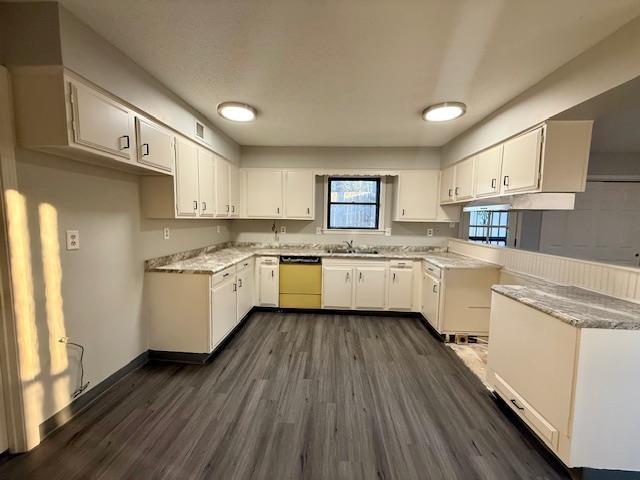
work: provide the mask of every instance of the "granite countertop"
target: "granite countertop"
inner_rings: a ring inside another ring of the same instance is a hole
[[[444,252],[403,250],[398,248],[376,248],[377,253],[369,253],[365,251],[355,253],[329,252],[323,248],[319,248],[316,244],[308,247],[277,247],[233,246],[210,252],[205,252],[193,257],[181,259],[178,255],[176,260],[160,265],[152,261],[147,266],[146,270],[152,272],[179,273],[192,273],[211,274],[216,273],[253,256],[278,256],[282,255],[295,256],[318,256],[323,258],[388,259],[426,260],[441,268],[499,268],[496,265],[456,254]]]
[[[492,290],[496,292],[554,317],[568,324],[578,328],[640,330],[640,304],[635,303],[572,286],[556,285],[550,284],[546,285],[527,286],[517,285],[493,285]]]

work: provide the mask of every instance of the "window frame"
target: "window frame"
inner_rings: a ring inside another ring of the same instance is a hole
[[[471,242],[500,247],[504,247],[508,246],[510,225],[510,212],[502,210],[487,210],[483,212],[488,213],[489,217],[486,225],[471,222],[472,213],[479,213],[477,212],[470,212],[468,224],[466,226],[466,238]],[[471,228],[482,228],[486,229],[487,233],[484,237],[470,235]],[[491,237],[491,231],[495,228],[500,229],[505,228],[505,237]],[[506,224],[494,223],[494,218],[496,214],[500,215],[505,213],[506,217]],[[505,242],[503,243],[495,243],[493,242]]]
[[[324,178],[324,206],[323,233],[348,234],[376,234],[380,235],[385,233],[385,203],[386,181],[384,176],[370,175],[372,176],[336,175],[325,175]],[[376,228],[340,227],[330,227],[330,206],[331,204],[368,205],[377,205],[377,211]],[[346,181],[372,180],[377,182],[378,188],[377,187],[376,203],[368,202],[330,202],[330,186],[331,180]]]

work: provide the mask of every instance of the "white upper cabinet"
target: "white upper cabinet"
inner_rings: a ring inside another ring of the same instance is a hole
[[[438,211],[438,197],[440,176],[440,172],[436,170],[423,170],[419,171],[412,171],[400,172],[397,179],[396,188],[394,216],[394,221],[411,221],[416,222],[433,221],[437,221]]]
[[[174,169],[175,145],[175,136],[168,130],[140,116],[136,116],[135,119],[138,150],[137,154],[138,162],[155,167],[162,170],[173,173]]]
[[[456,201],[472,199],[474,194],[475,157],[471,157],[455,165],[454,184],[454,197]]]
[[[502,165],[502,193],[508,193],[536,190],[539,186],[541,153],[542,149],[542,127],[505,142],[504,147]]]
[[[236,165],[229,163],[229,193],[230,217],[240,217],[240,182],[239,178],[240,174],[239,169]]]
[[[283,172],[280,170],[258,169],[250,169],[246,171],[246,213],[248,217],[261,218],[278,218],[283,216]]]
[[[213,153],[203,148],[198,148],[198,177],[199,217],[213,218],[215,214],[215,158]]]
[[[216,157],[215,176],[216,181],[215,196],[215,217],[227,217],[231,215],[230,184],[230,163],[226,160],[219,156]]]
[[[284,217],[292,219],[313,219],[315,214],[314,210],[315,190],[315,174],[310,170],[290,170],[284,172],[284,193],[285,197],[284,202]]]
[[[133,114],[126,108],[112,99],[90,88],[79,83],[71,83],[72,124],[73,136],[75,143],[131,160],[135,159],[135,151],[134,124]]]
[[[378,265],[357,266],[355,269],[355,298],[354,307],[358,309],[384,309],[385,303],[386,276],[387,272],[386,265],[382,264]]]
[[[454,200],[455,179],[455,166],[451,166],[441,171],[440,188],[440,202],[443,203],[450,202]]]
[[[176,203],[176,215],[179,217],[194,217],[198,216],[199,209],[198,196],[198,147],[192,142],[180,139],[178,139],[176,149],[175,195]]]
[[[475,191],[475,196],[479,198],[494,195],[500,191],[503,147],[502,144],[479,153],[476,157],[476,168]]]

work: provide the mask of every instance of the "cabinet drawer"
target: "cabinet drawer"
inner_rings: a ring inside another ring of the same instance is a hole
[[[236,265],[237,273],[239,273],[251,267],[254,261],[252,257],[248,259],[244,260],[239,263]]]
[[[391,260],[388,265],[392,268],[413,268],[413,261],[409,260]]]
[[[438,266],[433,265],[427,261],[425,261],[424,264],[424,269],[425,273],[437,279],[441,279],[441,270]]]
[[[235,276],[236,271],[236,267],[235,265],[213,275],[212,282],[213,286],[217,285],[231,277]]]
[[[554,450],[558,448],[558,430],[551,425],[547,420],[528,403],[501,377],[495,373],[495,382],[494,386],[497,392],[505,401],[509,407],[519,415],[538,435],[544,442]]]

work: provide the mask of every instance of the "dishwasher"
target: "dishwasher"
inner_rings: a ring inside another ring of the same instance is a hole
[[[279,306],[285,308],[308,308],[313,309],[321,307],[321,292],[322,274],[321,261],[320,257],[304,256],[281,256],[279,270]]]

